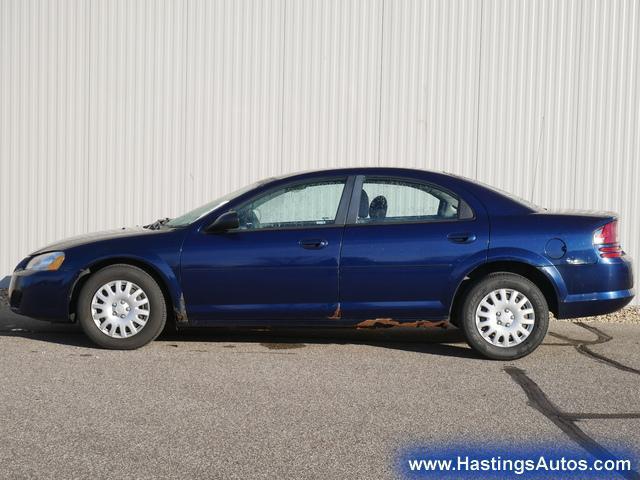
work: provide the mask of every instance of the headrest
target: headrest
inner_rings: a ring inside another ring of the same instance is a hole
[[[367,218],[367,217],[369,213],[369,199],[368,194],[363,189],[361,195],[360,200],[360,204],[358,214],[358,218]]]
[[[375,219],[383,219],[386,217],[387,209],[387,199],[381,195],[374,198],[371,203],[369,209],[369,214],[370,218]]]

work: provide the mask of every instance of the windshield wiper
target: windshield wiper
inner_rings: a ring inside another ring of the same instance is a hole
[[[158,220],[150,224],[146,225],[143,226],[143,228],[151,230],[158,230],[165,224],[171,220],[171,219],[167,217],[163,219],[158,219]]]

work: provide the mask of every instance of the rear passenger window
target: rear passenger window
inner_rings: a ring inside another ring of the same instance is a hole
[[[431,185],[413,181],[405,180],[366,178],[363,186],[360,201],[357,223],[427,222],[457,219],[472,218],[473,214],[467,204],[460,200],[452,194]]]

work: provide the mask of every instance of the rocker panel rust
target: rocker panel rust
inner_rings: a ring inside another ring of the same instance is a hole
[[[397,327],[410,328],[447,328],[451,325],[448,320],[435,321],[421,320],[410,320],[404,321],[391,318],[376,318],[361,321],[354,326],[358,329],[373,328],[393,328]],[[330,320],[342,320],[342,313],[341,306],[339,303],[333,314],[327,317]]]
[[[335,311],[332,315],[327,318],[330,320],[340,320],[342,316],[342,314],[340,305],[339,303]]]
[[[177,324],[187,324],[188,322],[185,299],[183,293],[180,296],[179,304],[178,308],[174,308],[174,312],[175,318]]]
[[[419,320],[407,321],[398,320],[391,318],[377,318],[373,319],[368,319],[356,324],[356,329],[371,328],[393,328],[397,327],[410,328],[447,328],[449,324],[448,320],[436,321]]]

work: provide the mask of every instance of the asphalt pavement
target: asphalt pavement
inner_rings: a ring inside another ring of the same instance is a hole
[[[524,443],[571,444],[583,449],[637,449],[640,445],[640,325],[554,322],[544,344],[534,354],[512,363],[483,360],[467,347],[457,330],[423,329],[418,330],[241,332],[224,330],[201,330],[168,334],[138,351],[109,351],[96,348],[73,326],[53,325],[16,316],[0,308],[0,478],[293,478],[395,478],[398,452],[409,445],[441,446],[445,444],[494,441],[515,445]]]

